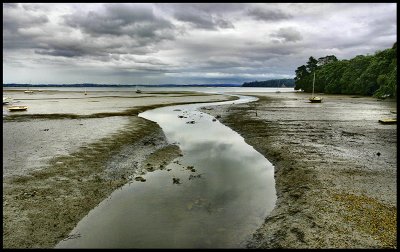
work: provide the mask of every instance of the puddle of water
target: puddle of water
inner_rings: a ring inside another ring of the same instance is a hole
[[[70,234],[75,238],[59,242],[56,248],[235,248],[244,247],[244,243],[260,225],[275,205],[276,197],[273,167],[270,162],[246,143],[240,135],[217,121],[212,121],[213,117],[195,110],[206,104],[193,104],[180,106],[166,107],[144,112],[139,116],[155,121],[161,126],[169,142],[178,142],[184,156],[176,159],[163,170],[154,171],[143,176],[147,182],[134,181],[113,192],[109,198],[102,202],[83,219]],[[240,102],[247,102],[246,98],[242,98]],[[172,182],[179,179],[179,184]],[[194,124],[186,123],[193,120]]]

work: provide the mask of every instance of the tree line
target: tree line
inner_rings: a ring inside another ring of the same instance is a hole
[[[349,60],[338,60],[335,55],[330,55],[316,59],[311,56],[306,64],[301,66],[296,69],[295,86],[295,90],[303,90],[311,93],[314,74],[315,72],[315,92],[319,92],[333,94],[352,94],[379,97],[377,98],[393,97],[397,99],[396,91],[397,87],[397,42],[390,48],[382,51],[378,51],[373,55],[359,55]]]
[[[242,85],[242,87],[293,87],[295,86],[295,82],[294,79],[272,79],[274,80],[258,81],[248,82],[244,82]]]

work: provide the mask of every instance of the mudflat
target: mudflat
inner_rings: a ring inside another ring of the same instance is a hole
[[[397,248],[397,124],[379,124],[378,119],[395,117],[396,101],[355,96],[335,95],[323,95],[323,103],[309,103],[307,93],[242,93],[246,95],[258,96],[259,100],[251,103],[216,106],[204,110],[243,136],[246,141],[275,165],[275,180],[278,199],[275,208],[246,244],[250,248]],[[184,92],[144,92],[140,94],[133,92],[89,92],[87,96],[76,92],[45,91],[31,95],[18,91],[6,91],[5,95],[9,96],[29,107],[27,111],[12,113],[3,118],[3,248],[51,248],[64,239],[74,239],[67,235],[86,214],[116,189],[132,180],[140,180],[141,175],[164,166],[180,154],[179,146],[168,144],[162,131],[156,123],[138,117],[138,113],[152,108],[176,104],[228,100],[232,97]]]
[[[260,100],[250,103],[211,107],[203,111],[218,117],[220,121],[243,136],[246,142],[266,157],[275,167],[275,179],[278,199],[275,208],[247,243],[248,248],[397,248],[397,124],[385,125],[378,122],[381,118],[396,117],[396,100],[378,100],[372,97],[366,97],[342,95],[323,95],[323,103],[309,103],[309,94],[301,93],[283,93],[242,93],[257,96]]]
[[[160,127],[154,122],[138,117],[139,113],[152,108],[170,105],[200,102],[213,102],[233,99],[224,95],[201,94],[192,92],[143,92],[139,94],[133,92],[90,92],[86,94],[70,91],[44,91],[32,94],[26,94],[21,90],[3,90],[4,95],[13,97],[15,103],[27,105],[28,111],[7,113],[3,105],[3,248],[52,248],[61,240],[74,238],[67,235],[86,214],[115,190],[130,181],[140,180],[140,175],[163,167],[181,154],[178,146],[169,144]]]

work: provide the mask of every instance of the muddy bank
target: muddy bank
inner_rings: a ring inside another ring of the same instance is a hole
[[[152,153],[164,148],[168,145],[161,129],[154,123],[141,118],[134,118],[131,122],[142,126],[118,132],[117,136],[104,138],[68,155],[53,158],[45,168],[29,173],[29,175],[8,177],[3,180],[3,247],[8,248],[50,248],[62,239],[67,238],[68,233],[73,229],[77,222],[114,190],[128,182],[130,178],[141,164],[140,160],[146,160]],[[169,162],[179,155],[178,151],[167,156],[163,156],[162,162]],[[127,152],[126,148],[120,151],[122,145],[128,144],[125,138],[134,144],[135,148]],[[114,163],[115,158],[125,154],[127,159],[118,159],[118,167]],[[146,145],[150,140],[154,145]],[[139,160],[134,162],[128,162],[132,160]]]
[[[246,141],[275,165],[275,177],[278,200],[275,208],[265,222],[254,234],[252,239],[246,244],[250,248],[395,248],[397,244],[396,169],[397,171],[397,125],[379,125],[378,119],[396,116],[389,111],[396,110],[396,101],[378,101],[374,98],[366,97],[324,95],[324,101],[320,104],[312,104],[307,101],[308,95],[303,93],[270,93],[260,94],[252,93],[261,99],[252,103],[213,107],[203,112],[222,117],[218,119],[242,135]]]
[[[3,172],[3,248],[53,248],[61,239],[69,239],[68,234],[87,213],[118,188],[145,173],[157,169],[161,169],[172,160],[180,155],[180,151],[177,146],[168,144],[164,134],[157,124],[137,116],[138,113],[147,109],[174,104],[226,100],[231,98],[221,95],[197,95],[192,97],[189,93],[188,98],[184,95],[170,99],[164,97],[141,101],[137,103],[138,99],[123,100],[123,106],[110,106],[105,112],[103,106],[91,108],[92,112],[100,113],[79,115],[73,114],[72,107],[68,114],[17,114],[9,119],[3,117],[3,128],[28,124],[19,130],[30,129],[44,130],[32,140],[29,136],[18,144],[11,141],[3,142],[3,154],[5,149],[17,154],[15,158],[9,159],[7,171],[12,171],[13,165],[18,158],[18,147],[24,144],[32,145],[34,149],[39,150],[30,140],[45,141],[42,145],[43,149],[39,151],[43,160],[35,163],[34,169],[30,167],[36,155],[35,151],[31,152],[26,147],[26,152],[29,157],[27,162],[19,163],[18,172]],[[112,118],[114,122],[123,124],[101,133],[97,132],[95,136],[85,138],[85,133],[79,132],[78,136],[73,136],[79,129],[71,130],[67,129],[73,124],[88,134],[94,133],[93,125],[105,126],[108,122],[98,123]],[[68,141],[76,140],[79,144],[73,144],[59,153],[49,149],[53,147],[51,139],[58,140],[59,136],[50,137],[58,131]],[[45,110],[43,101],[38,111]],[[120,100],[114,97],[113,101],[116,105]],[[67,103],[67,100],[56,100],[60,103]],[[125,119],[115,121],[117,116]],[[80,123],[92,125],[87,127]],[[51,102],[46,105],[51,106]],[[30,122],[33,127],[29,127]]]

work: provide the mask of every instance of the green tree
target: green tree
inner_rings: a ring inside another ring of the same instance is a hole
[[[360,85],[361,82],[360,77],[365,70],[366,70],[369,65],[372,58],[372,56],[369,56],[359,55],[354,58],[350,60],[348,65],[342,76],[341,81],[340,79],[341,87],[341,93],[346,94],[362,94],[361,90]]]
[[[334,63],[332,62],[336,62],[339,60],[335,57],[337,56],[331,55],[329,55],[324,57],[318,58],[317,65],[319,66],[323,66],[327,64]]]
[[[379,88],[378,88],[374,94],[375,97],[381,98],[388,97],[392,97],[397,98],[397,41],[391,49],[386,50],[382,52],[377,55],[382,63],[379,65],[380,69],[379,70],[379,74],[376,81]]]
[[[397,98],[397,42],[395,42],[391,48],[382,51],[378,51],[373,55],[359,55],[349,60],[339,60],[333,55],[322,57],[317,60],[311,56],[308,60],[306,64],[301,66],[296,69],[295,86],[296,91],[300,89],[311,93],[314,73],[316,74],[315,85],[315,92],[320,92],[340,94],[348,94],[373,95],[377,97],[393,97]]]
[[[318,65],[317,67],[318,60],[317,60],[313,57],[311,56],[308,61],[306,66],[307,70],[310,73],[312,73],[317,69]]]
[[[305,65],[301,65],[303,66],[298,67],[295,72],[296,73],[295,82],[295,90],[300,90],[300,89],[304,90],[305,79],[309,74],[308,70],[307,72],[307,67]]]
[[[341,94],[342,92],[342,86],[340,81],[349,64],[349,61],[344,60],[340,61],[337,61],[323,67],[324,73],[325,88],[324,91],[326,93],[330,93]]]

